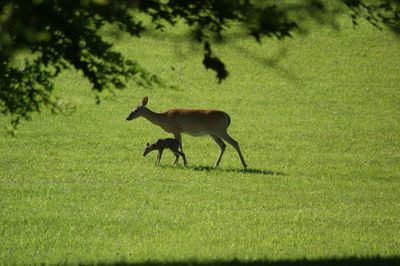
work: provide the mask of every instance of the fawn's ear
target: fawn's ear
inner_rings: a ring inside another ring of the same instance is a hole
[[[150,146],[149,142],[148,144],[147,142],[147,147]]]
[[[142,106],[145,106],[148,102],[148,96],[145,96],[142,100]]]

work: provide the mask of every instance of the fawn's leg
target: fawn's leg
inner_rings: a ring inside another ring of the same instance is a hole
[[[214,135],[210,135],[219,146],[220,146],[221,150],[217,160],[215,164],[215,166],[216,168],[219,164],[221,160],[222,156],[224,153],[226,146],[226,145],[222,140],[221,138]]]
[[[179,158],[179,155],[174,153],[176,157],[176,158],[173,165],[176,166],[178,162]]]
[[[221,138],[233,146],[236,150],[239,156],[243,166],[246,170],[247,167],[247,164],[246,164],[243,156],[240,149],[238,142],[236,141],[228,135],[229,134],[225,132],[217,136],[220,138]]]
[[[182,158],[184,162],[184,166],[188,165],[187,164],[186,157],[184,153],[182,152],[177,151],[178,155],[180,155]]]
[[[156,164],[156,166],[159,166],[162,154],[163,150],[161,148],[158,152]]]
[[[184,153],[179,151],[179,147],[174,147],[172,148],[171,149],[171,150],[174,154],[176,157],[176,161],[175,159],[174,165],[176,165],[178,161],[180,155],[183,159],[185,167],[187,164],[186,157]]]
[[[179,154],[177,153],[180,151],[176,151],[171,149],[171,150],[175,156],[176,158],[173,164],[175,166],[178,162],[179,158]]]

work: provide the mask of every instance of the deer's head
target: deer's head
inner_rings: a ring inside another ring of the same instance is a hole
[[[131,112],[126,119],[127,120],[129,121],[136,118],[140,117],[142,112],[146,105],[148,101],[148,97],[147,96],[142,99],[142,103],[134,109]]]
[[[143,157],[144,156],[145,156],[150,152],[154,150],[158,150],[158,145],[155,143],[150,145],[148,142],[147,145],[144,151]]]

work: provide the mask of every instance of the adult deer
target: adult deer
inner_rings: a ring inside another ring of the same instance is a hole
[[[247,167],[237,141],[236,141],[228,135],[227,130],[230,123],[230,116],[224,112],[216,110],[179,109],[173,109],[165,112],[159,113],[154,112],[147,108],[148,97],[144,97],[141,104],[133,110],[126,119],[130,121],[135,118],[142,117],[159,126],[167,132],[174,134],[174,138],[179,142],[181,152],[183,152],[182,145],[182,140],[181,133],[185,133],[194,136],[210,135],[219,146],[220,146],[221,150],[215,165],[216,168],[219,164],[226,147],[225,141],[233,146],[236,150],[245,169]]]

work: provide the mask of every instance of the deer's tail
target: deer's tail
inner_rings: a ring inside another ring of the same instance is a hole
[[[231,119],[229,115],[226,113],[223,114],[226,116],[227,122],[227,126],[228,128],[231,122]]]

